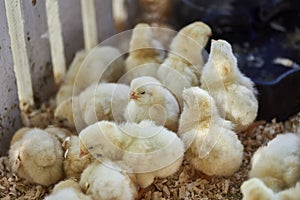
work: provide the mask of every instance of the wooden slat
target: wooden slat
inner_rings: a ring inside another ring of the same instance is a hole
[[[95,4],[94,0],[81,0],[81,4],[82,18],[83,26],[84,40],[85,50],[89,51],[95,47],[98,43],[97,30],[96,15],[95,8]]]
[[[54,77],[56,84],[60,84],[66,72],[66,64],[64,52],[64,45],[63,40],[62,29],[60,19],[58,0],[46,0],[46,6],[47,20],[49,36],[50,47],[52,60],[53,69]]]
[[[34,106],[33,93],[29,65],[26,47],[24,29],[24,20],[22,14],[21,4],[21,0],[5,0],[6,12],[7,20],[9,29],[9,33],[11,42],[11,46],[14,64],[14,72],[15,72],[18,91],[18,96],[21,110],[27,109],[27,106]]]
[[[0,1],[0,31],[1,35],[0,44],[0,66],[1,71],[0,76],[1,83],[0,88],[0,95],[1,93],[0,102],[0,155],[7,155],[11,139],[15,131],[22,126],[21,117],[19,107],[18,97],[17,92],[17,88],[15,75],[13,69],[13,61],[8,30],[8,26],[6,16],[4,1]]]

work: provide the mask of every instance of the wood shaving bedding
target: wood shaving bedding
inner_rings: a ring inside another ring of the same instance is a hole
[[[146,189],[141,198],[145,200],[158,200],[181,199],[187,200],[190,199],[213,200],[238,200],[243,198],[240,189],[242,182],[246,180],[250,169],[250,160],[253,154],[261,145],[265,145],[268,141],[274,138],[277,134],[287,132],[300,132],[300,112],[297,115],[284,122],[277,122],[274,120],[268,123],[262,121],[256,122],[246,131],[240,134],[239,137],[244,146],[244,154],[242,166],[240,168],[232,177],[211,177],[197,171],[186,161],[184,161],[179,171],[175,174],[166,178],[160,179],[156,179],[154,183]],[[44,187],[36,184],[32,184],[12,173],[8,166],[8,157],[0,157],[0,200],[12,200],[16,199],[23,200],[42,199],[51,192],[53,186],[48,187]],[[40,113],[35,113],[35,116],[44,116],[43,113],[49,113],[48,118],[48,122],[53,122],[52,107],[50,103],[48,106],[43,106]],[[31,122],[32,114],[28,114],[27,118],[29,124],[33,125],[36,121]]]

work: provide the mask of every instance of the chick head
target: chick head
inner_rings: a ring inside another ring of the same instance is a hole
[[[183,96],[184,105],[184,109],[188,109],[194,111],[192,112],[197,112],[198,118],[202,119],[206,119],[219,114],[218,113],[215,103],[214,99],[212,98],[208,92],[198,87],[190,87],[192,88],[184,89],[182,96]]]
[[[25,160],[28,158],[34,158],[34,162],[39,166],[45,167],[53,165],[55,162],[57,157],[56,148],[60,148],[60,146],[58,140],[53,136],[42,130],[38,129],[32,129],[31,131],[27,133],[25,137],[24,148],[22,154],[23,159]]]
[[[152,48],[152,32],[151,28],[148,24],[144,23],[140,23],[136,25],[133,30],[131,39],[130,44],[130,51],[132,51],[143,48]]]
[[[214,67],[215,67],[219,76],[226,79],[235,74],[237,64],[237,60],[233,53],[231,45],[226,41],[224,40],[212,40],[211,45],[209,60],[209,62],[212,62]]]
[[[119,147],[122,139],[122,134],[121,136],[118,126],[113,122],[105,121],[101,121],[87,127],[81,131],[79,135],[80,143],[80,157],[85,155],[90,154],[97,159],[100,159],[104,157],[109,157],[113,159],[122,155],[118,153],[121,151]]]
[[[73,114],[73,106],[72,108],[73,100],[71,96],[70,98],[69,98],[58,105],[55,111],[54,115],[56,122],[60,125],[65,126],[63,127],[74,128],[75,126]]]
[[[210,109],[213,100],[212,98],[208,93],[207,91],[203,90],[198,87],[193,87],[185,89],[184,90],[183,92],[184,106],[187,107],[187,108],[192,107],[199,109],[201,111],[205,110]]]
[[[202,22],[198,21],[188,25],[181,29],[180,32],[181,33],[192,38],[198,42],[199,44],[200,45],[205,46],[208,41],[209,37],[213,36],[212,35],[212,31],[210,27],[206,24]]]
[[[253,178],[247,181],[242,184],[241,189],[242,192],[244,197],[243,199],[252,200],[272,200],[276,199],[275,196],[275,195],[272,190],[266,187],[266,186],[260,179],[256,178]]]
[[[130,92],[130,99],[135,101],[137,104],[141,104],[143,105],[157,103],[154,101],[158,100],[157,97],[159,97],[161,93],[159,93],[162,88],[161,83],[156,79],[152,77],[144,76],[135,79],[131,81],[130,87],[131,91]]]
[[[53,192],[58,192],[60,190],[67,188],[73,188],[79,191],[81,190],[80,186],[76,179],[71,178],[66,180],[61,181],[55,185],[54,190],[53,188]]]
[[[201,53],[197,51],[199,50],[199,51],[204,47],[205,47],[208,41],[209,37],[211,37],[212,33],[211,29],[209,26],[202,22],[195,22],[182,28],[172,41],[170,48],[170,49],[186,56],[186,53],[189,52],[187,55],[191,53],[191,51],[196,51],[197,55]]]

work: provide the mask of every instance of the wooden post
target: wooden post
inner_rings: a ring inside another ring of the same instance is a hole
[[[95,8],[95,4],[94,0],[81,0],[82,21],[83,23],[84,42],[85,48],[86,51],[90,51],[92,49],[98,44],[96,16]]]
[[[22,13],[21,4],[21,0],[5,0],[6,12],[7,19],[11,44],[11,48],[13,57],[14,65],[14,70],[16,78],[17,85],[18,91],[18,96],[21,110],[24,110],[34,105],[32,85],[29,65],[26,46],[25,40],[24,25],[24,21]]]
[[[54,77],[56,84],[60,84],[66,72],[66,64],[64,52],[64,45],[63,40],[62,29],[60,19],[58,0],[46,0],[46,6],[47,20],[49,36],[50,47],[52,60],[53,69]]]

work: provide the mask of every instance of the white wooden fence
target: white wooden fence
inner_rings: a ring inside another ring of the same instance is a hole
[[[32,104],[43,101],[56,92],[57,86],[65,72],[66,68],[72,60],[76,51],[84,48],[89,49],[96,43],[105,39],[114,34],[114,26],[112,14],[112,0],[37,0],[35,5],[29,0],[0,0],[0,110],[0,155],[6,154],[9,147],[9,143],[12,136],[15,131],[22,126],[20,114],[20,104]],[[85,28],[87,23],[96,24],[95,29]]]

